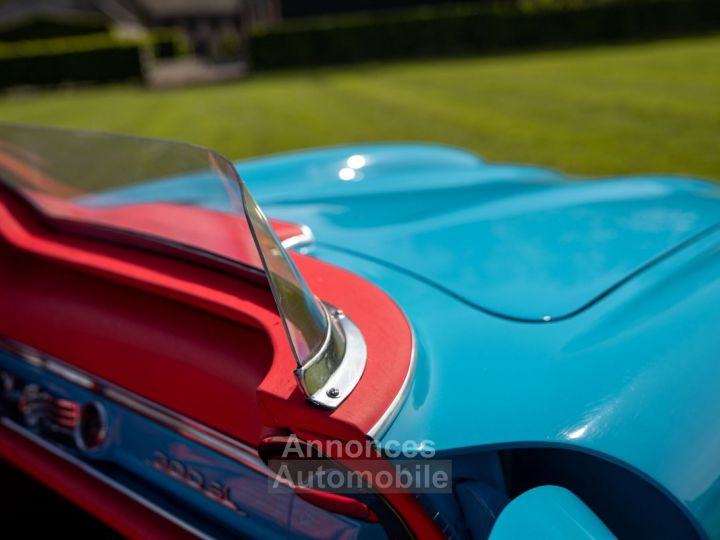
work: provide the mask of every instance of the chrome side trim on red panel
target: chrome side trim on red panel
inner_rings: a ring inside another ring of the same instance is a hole
[[[313,233],[309,226],[305,225],[300,225],[300,233],[296,235],[286,238],[281,242],[283,247],[286,249],[309,247],[315,243],[315,238]]]
[[[417,361],[416,338],[412,325],[410,325],[411,341],[412,339],[410,362],[406,376],[398,392],[388,408],[367,433],[368,437],[376,441],[382,437],[398,414],[402,406],[405,402],[409,394],[414,377]]]
[[[172,431],[224,456],[236,461],[270,478],[275,478],[274,474],[259,458],[254,448],[167,408],[74,367],[23,344],[6,338],[0,338],[0,349],[15,355],[34,367],[45,370],[122,406]]]

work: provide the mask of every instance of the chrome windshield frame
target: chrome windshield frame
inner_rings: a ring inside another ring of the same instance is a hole
[[[367,354],[367,347],[359,328],[339,309],[323,305],[328,318],[328,332],[322,349],[304,365],[297,368],[295,374],[309,401],[317,405],[328,408],[335,408],[347,398],[358,383],[365,369]]]
[[[336,408],[348,397],[360,380],[366,367],[367,346],[360,330],[341,310],[325,304],[315,297],[270,226],[267,220],[242,180],[238,177],[243,209],[250,224],[250,230],[259,253],[266,275],[294,353],[297,367],[294,372],[300,386],[309,401],[316,405],[331,409]],[[311,307],[317,309],[324,322],[324,334],[321,342],[311,355],[302,355],[299,347],[294,341],[293,320],[285,306],[282,290],[287,290],[288,281],[273,270],[273,261],[282,260],[292,269],[297,282],[294,286],[303,292],[304,297],[311,296],[314,301]],[[271,239],[271,250],[265,249]]]

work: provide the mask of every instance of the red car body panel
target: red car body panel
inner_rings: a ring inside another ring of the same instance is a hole
[[[364,440],[401,392],[411,366],[413,339],[411,328],[398,306],[381,290],[355,275],[306,256],[294,253],[292,257],[313,291],[326,303],[340,306],[362,331],[367,345],[367,364],[362,378],[352,394],[332,412],[308,404],[294,376],[295,361],[269,288],[212,267],[112,242],[99,242],[86,235],[70,234],[50,225],[29,205],[11,193],[0,190],[0,255],[6,263],[0,270],[1,311],[22,303],[23,311],[2,313],[0,334],[9,335],[50,354],[71,361],[74,365],[251,445],[277,430],[344,440]],[[0,433],[0,453],[24,469],[125,534],[158,537],[153,531],[158,522],[140,512],[132,525],[124,526],[116,516],[130,509],[123,497],[101,497],[83,475],[37,453],[42,451],[16,453],[14,435],[3,429]],[[415,532],[429,538],[440,533],[412,495],[399,493],[385,496]],[[165,225],[177,223],[184,236],[197,208],[181,207],[182,219],[162,220]],[[212,240],[229,242],[220,252],[234,253],[233,235]],[[155,215],[168,209],[155,208]],[[137,211],[148,212],[148,204]]]

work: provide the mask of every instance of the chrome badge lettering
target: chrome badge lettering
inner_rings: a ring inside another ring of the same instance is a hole
[[[157,470],[195,490],[201,493],[208,498],[243,516],[248,515],[243,511],[232,501],[230,488],[216,481],[207,481],[201,472],[175,459],[171,459],[161,452],[155,451],[153,459],[148,460],[148,464]]]

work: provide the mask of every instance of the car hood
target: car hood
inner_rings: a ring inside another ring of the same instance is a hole
[[[558,172],[532,167],[488,164],[470,153],[442,146],[397,144],[330,148],[238,163],[238,168],[269,215],[310,226],[319,245],[345,250],[399,269],[479,309],[507,318],[531,321],[562,319],[582,311],[632,276],[686,244],[720,220],[720,196],[716,186],[705,182],[663,177],[641,177],[572,182]]]

